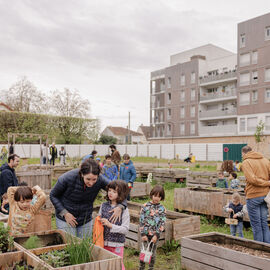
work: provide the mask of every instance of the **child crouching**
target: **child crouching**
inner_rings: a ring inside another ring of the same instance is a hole
[[[118,219],[113,225],[109,220],[114,212],[110,211],[119,204],[123,202],[126,198],[128,194],[128,187],[127,183],[121,180],[115,180],[110,182],[107,186],[107,197],[106,195],[107,202],[103,203],[100,208],[99,213],[101,217],[101,222],[104,227],[104,248],[109,251],[121,257],[122,257],[122,270],[126,270],[125,269],[123,262],[124,245],[125,241],[125,237],[129,230],[129,226],[130,220],[129,212],[127,208],[123,210],[120,222]]]
[[[8,196],[9,206],[10,207],[9,212],[8,224],[11,229],[11,235],[21,234],[29,232],[30,228],[35,216],[40,209],[46,201],[46,196],[42,189],[38,186],[31,188],[27,186],[22,186],[18,187],[9,187],[7,192]],[[35,193],[37,196],[37,200],[35,204],[31,205],[32,200]]]
[[[240,202],[241,197],[240,196],[238,193],[234,193],[232,196],[232,202],[231,202],[225,206],[225,211],[229,213],[230,213],[230,218],[233,218],[238,220],[238,224],[236,225],[230,225],[230,231],[232,236],[236,236],[237,231],[239,236],[239,237],[243,237],[243,218],[244,214],[243,210],[243,206]]]
[[[148,245],[148,242],[151,242],[152,257],[149,266],[149,270],[153,269],[155,262],[157,243],[160,237],[160,233],[164,231],[165,227],[166,217],[166,210],[164,206],[160,204],[160,201],[165,199],[165,194],[164,190],[162,186],[156,186],[151,190],[150,195],[151,201],[147,203],[142,207],[140,217],[140,231],[144,247],[146,249]],[[140,270],[145,270],[145,262],[140,261]]]

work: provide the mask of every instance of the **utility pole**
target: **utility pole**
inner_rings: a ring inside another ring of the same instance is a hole
[[[130,112],[128,112],[128,144],[131,144],[130,128]]]

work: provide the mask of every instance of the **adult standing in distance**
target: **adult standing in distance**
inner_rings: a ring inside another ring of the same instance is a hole
[[[268,212],[267,204],[264,200],[270,189],[270,162],[261,154],[252,150],[251,146],[246,146],[242,148],[242,154],[243,160],[242,169],[244,173],[246,180],[246,186],[245,190],[246,196],[246,203],[254,238],[254,240],[263,242],[270,243],[270,234],[267,220]]]
[[[18,180],[16,176],[15,169],[19,164],[20,159],[18,155],[14,154],[8,157],[8,162],[2,165],[0,169],[1,173],[0,174],[0,196],[1,198],[3,194],[7,192],[7,189],[11,186],[18,186]]]
[[[121,156],[119,152],[116,148],[116,146],[112,144],[112,145],[109,146],[109,147],[111,150],[111,155],[112,161],[117,167],[117,168],[119,172],[119,167],[121,160]]]
[[[9,156],[14,154],[14,149],[13,142],[11,142],[9,149]]]
[[[51,157],[50,162],[50,166],[53,162],[53,167],[55,164],[55,159],[57,159],[57,155],[58,155],[57,149],[55,145],[55,144],[54,142],[50,148],[50,153]]]

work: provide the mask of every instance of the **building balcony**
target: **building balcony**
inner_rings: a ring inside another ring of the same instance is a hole
[[[237,134],[237,126],[236,124],[234,125],[226,125],[208,126],[201,126],[199,129],[199,134],[202,135],[210,135],[208,136],[219,135],[228,134],[230,135]]]
[[[235,116],[236,118],[237,112],[236,108],[234,109],[229,109],[219,110],[215,110],[203,111],[199,112],[199,118],[201,118],[200,120],[202,120],[202,118],[210,119],[210,118],[213,119],[232,118],[230,117]]]
[[[214,93],[204,93],[200,95],[200,103],[206,103],[206,101],[212,101],[210,102],[221,99],[222,100],[233,99],[237,99],[237,95],[235,87],[234,89],[230,89],[232,90],[222,92],[222,91]]]
[[[232,81],[237,79],[236,70],[233,70],[233,71],[221,73],[222,74],[212,75],[208,76],[200,77],[200,84],[201,86],[215,84],[221,82],[228,81]]]

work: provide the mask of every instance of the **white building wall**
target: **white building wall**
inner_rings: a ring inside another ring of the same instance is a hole
[[[176,148],[175,151],[177,156],[177,154],[179,155],[179,159],[184,159],[188,157],[190,148],[190,144],[176,144]]]
[[[161,157],[160,153],[161,155],[161,148],[160,144],[149,144],[149,156],[151,157],[155,157],[159,158]]]

